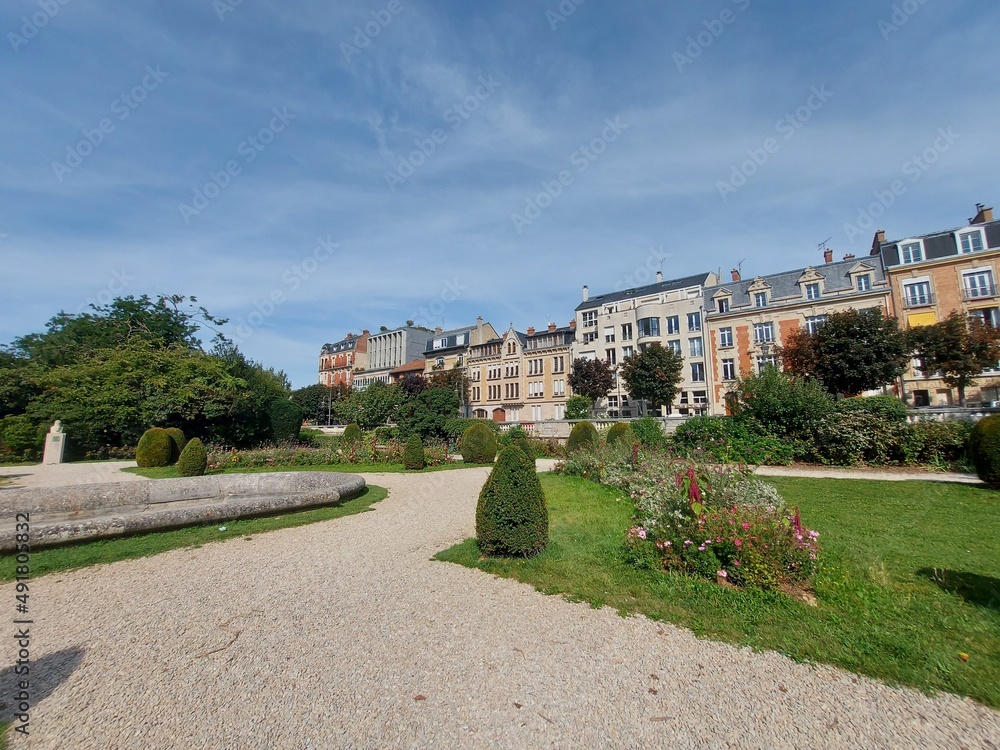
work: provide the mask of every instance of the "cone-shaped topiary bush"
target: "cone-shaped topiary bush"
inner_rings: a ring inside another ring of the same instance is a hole
[[[973,427],[969,439],[969,456],[976,470],[978,477],[989,486],[995,488],[1000,488],[1000,415],[991,415],[982,419]]]
[[[340,440],[340,445],[346,447],[358,442],[363,438],[362,431],[358,425],[352,423],[347,426]]]
[[[174,444],[168,432],[162,428],[150,428],[140,438],[136,451],[136,460],[139,467],[147,468],[152,467],[162,467],[170,465]]]
[[[182,430],[176,427],[166,428],[166,431],[170,437],[172,442],[172,453],[170,463],[172,464],[176,463],[186,444],[187,440]]]
[[[295,442],[299,440],[303,417],[303,411],[298,405],[286,398],[277,398],[268,405],[272,439],[276,442]]]
[[[525,435],[520,435],[511,443],[521,449],[529,459],[534,460],[536,456],[533,448],[528,437]]]
[[[476,514],[477,543],[482,554],[489,556],[529,557],[543,551],[548,544],[549,524],[545,497],[532,460],[527,457],[519,447],[512,445],[503,450],[479,496]]]
[[[203,476],[207,468],[207,452],[201,440],[196,437],[187,443],[178,460],[178,472],[182,477]]]
[[[413,470],[419,470],[424,468],[425,464],[425,457],[423,445],[419,435],[413,433],[407,441],[404,453],[403,462],[406,469]]]
[[[494,462],[497,450],[497,441],[492,431],[484,424],[473,424],[463,433],[461,443],[461,452],[465,463],[476,464],[489,464]]]
[[[571,453],[583,450],[595,450],[599,448],[600,442],[598,432],[592,423],[588,421],[581,421],[574,426],[568,440],[567,451]]]
[[[629,448],[637,441],[635,434],[630,424],[626,422],[620,422],[613,425],[608,432],[606,440],[608,446],[613,446],[619,444]]]

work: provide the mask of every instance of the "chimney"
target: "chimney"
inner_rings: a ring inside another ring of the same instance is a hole
[[[833,250],[827,247],[824,251],[824,261],[829,264],[833,262]]]
[[[362,334],[362,335],[367,336],[371,335],[368,329],[363,329]]]
[[[856,256],[853,254],[848,253],[850,254],[845,254],[843,258],[844,261],[849,261],[854,260]]]
[[[740,270],[736,269],[732,269],[731,273],[733,282],[737,282],[741,281],[741,274]]]
[[[871,254],[878,254],[881,249],[881,245],[886,242],[886,235],[885,230],[880,229],[875,233],[872,245],[872,250]]]
[[[346,340],[352,340],[354,337],[353,333],[351,333],[349,332],[346,336]]]
[[[589,300],[589,287],[586,285],[583,286],[582,294],[582,298],[584,302],[590,301]]]
[[[656,275],[656,279],[657,283],[662,283],[663,281],[663,276],[662,271],[657,271]]]
[[[993,212],[993,208],[984,206],[985,205],[976,203],[977,214],[970,222],[970,224],[977,224],[988,223],[994,221]]]
[[[553,322],[552,322],[548,324],[548,332],[553,332],[557,330],[557,324]]]
[[[434,330],[435,335],[436,334],[439,334],[443,332],[443,330],[441,326],[436,326]]]
[[[575,319],[571,321],[570,320],[569,327],[574,330],[576,329],[576,321]]]
[[[528,336],[533,336],[536,332],[536,330],[533,326],[528,328],[526,332]]]

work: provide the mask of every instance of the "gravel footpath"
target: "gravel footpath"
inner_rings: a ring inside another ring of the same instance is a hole
[[[112,482],[151,481],[146,478],[138,475],[121,471],[122,468],[137,466],[135,461],[112,461],[108,462],[69,463],[52,465],[33,465],[14,467],[0,467],[0,477],[8,478],[11,482],[0,485],[0,489],[10,489],[44,487],[57,487]]]
[[[948,694],[932,698],[829,668],[798,665],[774,653],[759,654],[695,638],[684,630],[539,594],[530,587],[451,564],[429,561],[434,553],[473,534],[475,498],[487,473],[485,468],[417,475],[367,475],[368,482],[390,488],[390,497],[369,512],[333,521],[37,579],[31,589],[33,676],[38,682],[29,740],[11,732],[12,748],[395,748],[505,747],[988,748],[1000,746],[1000,713]],[[13,664],[13,645],[2,649],[3,667]],[[7,583],[0,595],[13,606],[15,589]]]

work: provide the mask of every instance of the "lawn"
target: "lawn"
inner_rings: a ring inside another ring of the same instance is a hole
[[[796,660],[831,664],[892,683],[968,696],[1000,709],[1000,493],[978,487],[930,482],[886,482],[859,480],[771,479],[790,504],[799,506],[805,523],[821,532],[821,568],[816,580],[816,608],[776,593],[720,587],[711,582],[670,573],[650,573],[634,570],[621,560],[618,552],[632,513],[631,501],[615,491],[577,478],[541,474],[550,512],[550,548],[532,560],[481,560],[474,539],[438,554],[438,558],[530,583],[540,591],[669,622],[689,629],[699,636],[782,653]]]
[[[33,550],[31,556],[32,577],[100,564],[144,557],[183,547],[196,547],[209,543],[241,537],[247,538],[265,532],[335,519],[367,511],[374,504],[385,498],[388,493],[384,488],[368,485],[360,496],[335,506],[328,506],[278,515],[244,519],[208,525],[188,527],[120,538],[84,542],[56,547]],[[14,579],[16,562],[14,554],[1,554],[0,559],[0,583]]]
[[[459,461],[416,471],[407,469],[401,464],[338,464],[315,466],[280,466],[237,468],[229,468],[222,471],[209,472],[209,474],[235,474],[304,471],[316,471],[346,473],[428,473],[460,469],[475,468],[475,465]],[[144,468],[123,468],[122,471],[153,479],[176,478],[180,476],[176,465],[166,467]]]

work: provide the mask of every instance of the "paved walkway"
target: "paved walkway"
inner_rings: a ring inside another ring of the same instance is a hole
[[[105,462],[71,463],[52,465],[35,465],[12,467],[0,467],[0,478],[7,477],[9,482],[0,483],[0,490],[36,487],[53,487],[112,482],[147,481],[144,477],[121,471],[122,467],[136,467],[135,461],[113,461]]]
[[[366,475],[368,482],[390,488],[390,496],[370,512],[328,522],[40,578],[31,583],[33,709],[29,741],[12,733],[12,748],[453,748],[739,747],[994,748],[1000,744],[1000,714],[954,696],[929,697],[829,668],[798,665],[774,653],[761,654],[695,638],[684,630],[539,594],[527,586],[431,559],[433,554],[474,534],[474,503],[487,472],[485,468],[417,475]],[[7,697],[14,644],[0,650]],[[0,600],[14,603],[14,586],[0,586]]]

